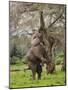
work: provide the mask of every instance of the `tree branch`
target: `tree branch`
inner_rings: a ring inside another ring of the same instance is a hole
[[[61,17],[63,13],[61,13],[53,22],[49,25],[47,29],[51,27],[60,17],[61,19]]]

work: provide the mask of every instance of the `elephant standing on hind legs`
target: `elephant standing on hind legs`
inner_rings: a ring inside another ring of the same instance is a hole
[[[38,79],[41,79],[42,66],[41,63],[44,64],[42,63],[46,63],[46,67],[47,73],[53,73],[53,72],[55,69],[55,64],[53,64],[51,59],[53,58],[50,58],[48,53],[50,52],[50,57],[51,55],[51,50],[52,46],[51,48],[51,42],[49,42],[53,40],[50,38],[49,40],[48,37],[47,31],[46,31],[44,22],[42,14],[44,13],[42,11],[40,14],[40,26],[39,30],[34,33],[31,40],[31,47],[28,52],[27,55],[28,65],[31,70],[32,70],[33,78],[34,79],[35,79],[35,75],[37,72],[38,76]],[[44,41],[47,41],[49,45],[48,44],[49,48],[48,52],[49,51],[47,54],[46,49],[45,45],[46,47],[46,42]],[[44,36],[46,37],[43,37]]]

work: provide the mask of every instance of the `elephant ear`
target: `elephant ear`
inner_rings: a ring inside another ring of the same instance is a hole
[[[32,40],[31,43],[32,46],[35,46],[40,44],[40,40],[37,38],[36,38]]]

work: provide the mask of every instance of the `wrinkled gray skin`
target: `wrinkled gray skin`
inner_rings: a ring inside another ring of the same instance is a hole
[[[31,42],[31,47],[28,52],[27,55],[27,59],[28,65],[32,72],[33,78],[34,80],[35,78],[36,72],[38,75],[38,79],[41,79],[42,66],[41,63],[46,62],[46,59],[44,59],[48,57],[47,56],[46,52],[44,48],[43,37],[42,39],[42,34],[38,32],[34,33],[36,34],[33,34]]]

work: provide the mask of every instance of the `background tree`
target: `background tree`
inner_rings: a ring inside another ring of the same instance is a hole
[[[15,39],[16,41],[16,45],[20,45],[21,47],[21,49],[22,47],[24,51],[22,52],[26,51],[25,54],[30,46],[31,35],[32,35],[34,28],[35,30],[39,30],[39,29],[43,31],[44,40],[45,42],[45,46],[49,54],[49,58],[50,56],[52,60],[54,60],[55,63],[57,60],[57,58],[55,61],[55,57],[59,54],[57,53],[60,52],[58,53],[63,52],[63,54],[64,56],[65,57],[65,7],[66,9],[65,5],[61,5],[49,4],[34,3],[30,3],[26,2],[28,3],[16,2],[10,1],[10,16],[9,14],[10,20],[9,19],[10,24],[9,28],[10,40],[11,46],[9,47],[12,47],[12,42],[13,44],[14,40]],[[42,17],[41,19],[41,23],[40,20],[40,16],[39,12],[42,11],[44,12],[42,14],[44,22],[42,21]],[[15,38],[16,38],[15,36],[17,36],[17,38],[16,40]],[[39,28],[43,28],[43,30],[41,29]],[[64,63],[65,62],[65,58],[64,59]]]

